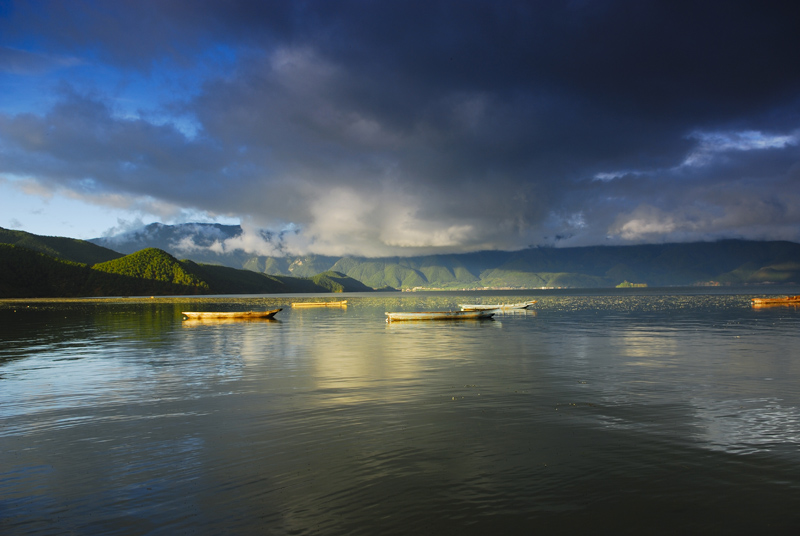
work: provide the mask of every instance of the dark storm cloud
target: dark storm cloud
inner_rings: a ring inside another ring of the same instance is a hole
[[[0,144],[6,172],[24,174],[46,184],[147,196],[176,206],[241,216],[256,226],[297,225],[303,230],[294,247],[325,252],[382,253],[507,248],[554,242],[577,245],[615,241],[691,240],[732,236],[799,239],[798,134],[800,126],[800,34],[795,29],[800,9],[786,2],[222,2],[27,2],[14,5],[1,24],[10,37],[65,56],[88,57],[122,69],[153,73],[164,67],[190,70],[208,54],[223,47],[235,57],[230,67],[209,77],[191,93],[159,106],[196,118],[197,135],[185,135],[169,124],[121,117],[101,98],[65,91],[56,107],[41,114],[0,116]]]
[[[81,62],[76,58],[66,57],[50,56],[13,48],[0,46],[0,73],[4,72],[9,73],[23,75],[33,75],[48,71],[53,69],[77,64]]]

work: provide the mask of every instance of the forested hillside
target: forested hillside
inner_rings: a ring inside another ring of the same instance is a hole
[[[261,256],[245,254],[242,249],[220,254],[222,241],[239,236],[242,232],[240,227],[203,224],[168,225],[153,224],[137,232],[123,236],[94,240],[104,245],[115,243],[128,248],[145,248],[150,237],[175,256],[249,270],[273,276],[311,277],[326,271],[340,272],[372,288],[390,287],[399,289],[428,288],[460,289],[465,288],[613,287],[625,282],[658,286],[709,284],[740,285],[775,283],[800,283],[800,244],[789,242],[766,242],[735,240],[697,243],[569,248],[531,248],[519,251],[490,251],[462,254],[403,257],[368,258],[351,256],[339,257],[317,255]],[[264,236],[279,245],[280,236]],[[185,251],[180,248],[187,244],[194,245]]]
[[[195,288],[160,280],[140,278],[93,269],[87,265],[59,259],[19,246],[0,244],[0,298],[82,297],[93,296],[166,295],[196,294]]]
[[[526,288],[559,287],[582,288],[613,287],[625,281],[653,286],[675,286],[705,284],[740,285],[778,283],[800,283],[800,244],[788,242],[760,242],[730,240],[708,243],[572,248],[533,248],[515,252],[492,251],[466,254],[419,257],[368,258],[356,257],[334,258],[310,255],[299,257],[257,259],[259,266],[271,274],[295,273],[311,265],[316,270],[335,270],[356,279],[373,288],[387,286],[406,289],[418,288]]]
[[[0,228],[0,244],[15,245],[53,257],[78,263],[93,264],[108,261],[122,257],[122,253],[83,240],[61,237],[42,236],[20,231]]]
[[[4,271],[0,275],[2,296],[20,295],[23,288],[30,295],[96,295],[318,292],[368,291],[374,289],[453,289],[565,287],[572,288],[614,287],[622,283],[653,286],[714,285],[746,285],[780,283],[800,283],[800,244],[789,242],[764,242],[733,240],[704,243],[568,248],[531,248],[519,251],[488,251],[464,254],[376,258],[309,255],[276,257],[246,256],[240,250],[233,256],[215,254],[218,261],[234,261],[244,263],[237,267],[202,263],[192,258],[180,261],[167,251],[147,247],[125,256],[103,247],[68,238],[42,237],[23,232],[0,229],[0,242],[46,255],[48,259],[27,256],[9,246],[1,250]],[[162,243],[170,226],[158,226]],[[35,274],[41,274],[41,282],[37,284]],[[225,237],[233,231],[225,227]],[[147,235],[137,238],[143,244]]]
[[[153,248],[148,248],[115,260],[97,264],[91,267],[95,270],[137,279],[151,280],[194,289],[197,293],[210,291],[209,284],[195,274],[188,271],[184,265],[167,253],[159,249]]]
[[[82,297],[95,296],[124,296],[218,294],[314,293],[368,291],[372,289],[340,273],[330,272],[310,278],[299,278],[261,274],[251,271],[178,260],[162,250],[150,248],[123,257],[93,265],[61,259],[21,246],[0,243],[0,298]]]

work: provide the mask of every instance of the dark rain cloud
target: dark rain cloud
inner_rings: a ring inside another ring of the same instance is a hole
[[[108,96],[75,90],[66,79],[53,107],[36,114],[0,114],[0,172],[24,174],[49,187],[65,187],[88,197],[118,194],[146,197],[189,209],[241,216],[251,227],[297,226],[301,230],[291,248],[329,253],[389,254],[521,247],[555,243],[574,245],[745,237],[800,240],[798,164],[800,136],[800,34],[795,28],[800,9],[787,2],[430,2],[32,2],[16,3],[1,16],[5,46],[37,52],[14,54],[15,70],[22,72],[21,62],[42,63],[42,54],[81,59],[156,78],[162,69],[190,72],[216,53],[232,59],[191,91],[158,103],[159,112],[193,118],[196,132],[188,133],[143,111],[137,118],[119,116]]]

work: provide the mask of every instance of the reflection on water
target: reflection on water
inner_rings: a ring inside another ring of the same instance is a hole
[[[457,310],[459,302],[524,301],[526,295],[392,294],[347,296],[349,308],[287,308],[295,298],[271,297],[0,303],[0,529],[3,534],[150,534],[201,533],[344,534],[592,532],[645,533],[790,533],[800,524],[800,362],[797,357],[800,311],[793,308],[753,310],[748,295],[648,292],[540,293],[534,311],[507,311],[490,321],[385,323],[384,311]],[[285,307],[275,321],[184,322],[180,310],[229,310]]]
[[[191,328],[201,326],[249,323],[279,323],[280,320],[272,318],[200,318],[194,319],[190,318],[183,321],[181,325],[186,328]]]

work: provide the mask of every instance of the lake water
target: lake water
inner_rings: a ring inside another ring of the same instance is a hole
[[[457,293],[349,294],[347,308],[291,309],[291,297],[0,302],[0,531],[3,535],[340,534],[598,534],[797,534],[800,529],[800,307],[751,308],[753,290],[679,289]],[[458,303],[521,301],[532,296],[538,301],[533,312],[499,315],[488,321],[385,323],[384,311],[456,309]],[[273,322],[190,323],[182,320],[182,310],[266,309],[284,307]]]

